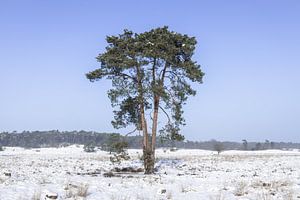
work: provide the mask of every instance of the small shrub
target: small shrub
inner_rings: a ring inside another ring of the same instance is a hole
[[[85,144],[83,148],[85,152],[92,153],[90,152],[95,152],[95,145],[92,143],[87,143],[89,144]]]
[[[214,145],[214,150],[217,151],[218,155],[219,154],[223,151],[224,151],[224,147],[223,143],[219,142],[216,142]]]
[[[109,151],[111,155],[112,152],[116,153],[120,153],[125,150],[124,149],[128,148],[128,144],[120,134],[118,134],[114,133],[109,136],[108,143],[102,146],[102,150]]]
[[[128,144],[125,140],[124,142],[124,138],[121,137],[120,134],[111,134],[110,139],[109,137],[109,142],[107,146],[110,153],[110,155],[113,151],[115,153],[110,157],[110,161],[113,163],[119,163],[123,160],[129,160],[130,158],[130,157],[127,151],[128,145]]]
[[[59,143],[59,147],[67,147],[71,145],[71,144],[64,142],[60,144]]]
[[[4,151],[4,149],[0,144],[0,151]]]
[[[129,160],[130,158],[130,157],[126,151],[121,151],[123,152],[112,154],[114,155],[110,157],[110,161],[113,163],[121,163],[122,160]]]

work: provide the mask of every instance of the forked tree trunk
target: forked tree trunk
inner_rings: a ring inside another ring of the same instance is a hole
[[[137,69],[137,73],[139,92],[140,97],[141,101],[140,100],[141,116],[141,120],[143,132],[143,150],[144,164],[145,174],[154,174],[155,157],[156,141],[156,137],[158,121],[158,116],[159,106],[160,96],[154,93],[154,111],[153,115],[152,134],[152,140],[150,144],[147,128],[147,125],[145,116],[144,103],[143,98],[144,98],[142,90],[143,88],[141,80],[140,68],[138,66]],[[166,70],[168,66],[167,62],[163,70],[162,77],[160,84],[161,87],[163,87],[165,75]],[[156,79],[155,78],[155,70],[156,60],[154,60],[153,71],[153,82],[155,83]]]
[[[154,173],[154,165],[153,152],[149,143],[149,139],[148,135],[146,119],[145,120],[145,115],[143,106],[142,105],[141,114],[142,121],[143,137],[143,152],[144,164],[145,174],[150,174]]]
[[[143,154],[144,156],[144,160],[145,174],[150,174],[154,173],[155,157],[156,138],[157,127],[158,115],[159,97],[155,96],[154,105],[153,121],[152,130],[152,139],[151,146],[148,140],[147,146],[148,147],[144,148]]]
[[[153,144],[153,141],[156,137],[156,131],[154,135],[153,134],[153,129],[152,132],[152,145],[151,145],[148,134],[147,127],[147,123],[145,117],[144,107],[145,106],[141,105],[141,120],[143,132],[143,152],[144,164],[145,174],[152,174],[154,173],[155,155],[155,141]],[[157,125],[157,113],[156,115],[156,127]]]
[[[149,144],[149,148],[144,148],[144,153],[143,151],[144,158],[145,172],[146,174],[150,174],[154,173],[155,158],[156,140],[157,129],[158,121],[158,116],[159,106],[160,96],[154,93],[154,97],[153,101],[154,105],[153,119],[152,130],[152,135],[151,148]],[[168,64],[166,64],[163,70],[162,77],[160,84],[161,87],[163,87],[165,75],[166,70],[168,66]],[[153,72],[153,82],[155,82],[155,67],[156,61],[154,61]]]
[[[143,152],[144,164],[145,174],[150,174],[154,173],[154,159],[153,153],[149,140],[148,132],[147,128],[147,124],[145,116],[145,113],[143,87],[141,77],[141,73],[140,68],[141,67],[137,66],[137,82],[138,86],[139,100],[141,116],[141,122],[143,134]]]

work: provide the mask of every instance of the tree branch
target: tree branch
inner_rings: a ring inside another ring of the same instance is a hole
[[[167,117],[168,119],[168,123],[172,122],[171,121],[171,120],[167,112],[159,105],[159,107],[164,113]]]
[[[111,74],[114,75],[120,76],[124,78],[126,78],[124,77],[132,79],[135,83],[136,82],[138,81],[133,77],[127,74],[123,73],[118,73],[116,74]]]
[[[161,74],[162,73],[161,77],[160,78],[160,79],[162,83],[163,86],[165,76],[166,70],[169,65],[166,61],[164,68],[160,73]]]
[[[137,129],[136,127],[134,130],[129,132],[130,133],[125,134],[124,138],[125,137],[126,137],[131,134],[135,132]]]
[[[92,81],[103,78],[103,77],[111,75],[115,76],[119,76],[120,77],[132,79],[135,82],[137,82],[136,78],[129,75],[125,73],[119,72],[112,72],[114,71],[107,72],[109,71],[104,72],[100,69],[96,69],[98,70],[95,70],[86,74],[87,78],[91,81]]]

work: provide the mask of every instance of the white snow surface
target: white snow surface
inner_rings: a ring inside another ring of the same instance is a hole
[[[263,200],[280,199],[285,200],[300,199],[300,154],[299,150],[289,151],[274,150],[256,151],[226,151],[218,155],[214,151],[180,149],[174,152],[158,149],[156,153],[157,160],[156,164],[157,172],[153,175],[145,175],[141,173],[121,173],[119,177],[104,177],[103,173],[107,172],[116,167],[143,167],[140,159],[142,154],[141,150],[129,150],[131,159],[120,164],[112,164],[109,159],[110,153],[99,150],[93,154],[84,152],[82,146],[74,146],[59,148],[26,149],[14,147],[6,147],[5,151],[0,152],[0,200],[30,200],[47,199],[46,195],[58,195],[58,199],[116,200],[142,200],[153,199],[162,200],[166,199],[183,200],[233,200],[237,199],[246,200]]]

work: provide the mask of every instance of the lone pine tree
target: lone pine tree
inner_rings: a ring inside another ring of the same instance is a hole
[[[196,44],[196,38],[171,31],[166,27],[153,29],[148,32],[138,34],[128,30],[117,36],[107,36],[106,40],[108,44],[104,53],[98,55],[97,61],[101,63],[101,67],[85,75],[91,81],[97,81],[104,78],[111,80],[113,88],[108,91],[108,97],[110,98],[112,106],[116,108],[112,124],[114,128],[122,128],[133,125],[136,130],[142,131],[143,135],[143,153],[145,173],[148,174],[154,173],[156,139],[158,131],[164,137],[173,140],[184,140],[184,136],[179,133],[181,125],[185,125],[185,121],[183,117],[183,106],[187,100],[188,96],[197,94],[191,86],[191,82],[198,83],[202,83],[202,79],[204,75],[196,61],[192,59]],[[160,109],[165,116],[165,124],[158,126],[158,117]],[[148,112],[151,117],[146,117]],[[150,127],[148,123],[152,123]]]

